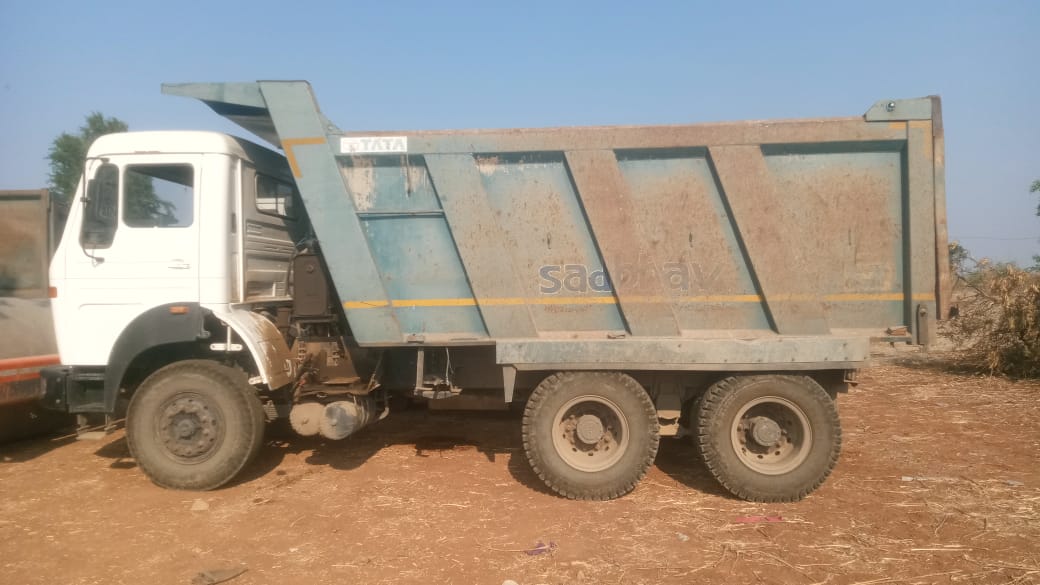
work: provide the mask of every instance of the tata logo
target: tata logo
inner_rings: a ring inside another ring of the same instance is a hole
[[[341,154],[372,154],[395,153],[408,153],[407,136],[384,136],[382,137],[342,137],[340,143]]]
[[[708,290],[718,277],[720,269],[717,265],[712,270],[707,270],[697,263],[670,262],[663,264],[659,267],[653,263],[621,265],[618,280],[624,286],[633,287],[645,279],[661,279],[671,291],[686,293],[692,290]],[[574,293],[599,292],[614,292],[613,283],[603,268],[591,268],[582,264],[565,264],[563,265],[542,265],[539,270],[539,292],[543,294],[556,294],[564,291]]]

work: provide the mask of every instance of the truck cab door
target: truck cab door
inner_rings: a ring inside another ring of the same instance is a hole
[[[131,157],[111,157],[98,165],[87,187],[78,239],[83,254],[66,254],[66,283],[57,300],[62,306],[59,328],[68,328],[68,335],[58,335],[59,340],[79,340],[61,344],[62,359],[65,363],[95,365],[107,363],[112,346],[129,322],[149,308],[170,303],[191,303],[199,301],[200,222],[198,217],[201,168],[201,158],[185,160],[183,155],[138,155]]]

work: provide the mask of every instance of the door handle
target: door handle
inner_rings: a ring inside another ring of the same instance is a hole
[[[190,269],[190,264],[181,260],[173,260],[168,264],[168,268],[173,269],[179,270],[183,270]]]

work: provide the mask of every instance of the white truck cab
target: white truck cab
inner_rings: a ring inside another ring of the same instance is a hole
[[[63,392],[51,392],[49,405],[73,412],[113,412],[120,387],[137,384],[164,362],[193,358],[212,359],[219,356],[237,364],[253,384],[275,389],[291,383],[293,374],[289,348],[272,319],[263,317],[261,308],[276,313],[278,305],[292,302],[288,292],[289,269],[295,246],[309,228],[284,157],[254,143],[218,133],[173,131],[124,133],[102,136],[89,148],[83,180],[76,195],[63,236],[50,266],[52,304],[62,366],[46,373]]]

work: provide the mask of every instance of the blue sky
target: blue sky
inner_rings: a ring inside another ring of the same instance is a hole
[[[132,129],[208,129],[244,133],[194,101],[160,95],[160,82],[306,79],[313,83],[323,110],[341,128],[354,130],[674,123],[744,119],[859,115],[878,99],[942,94],[946,129],[948,213],[951,239],[958,239],[976,255],[1028,264],[1040,248],[1040,220],[1034,214],[1038,197],[1028,194],[1029,183],[1040,178],[1040,2],[562,2],[215,2],[0,2],[0,189],[43,187],[47,181],[46,153],[51,140],[62,131],[75,130],[91,110],[125,119]]]

